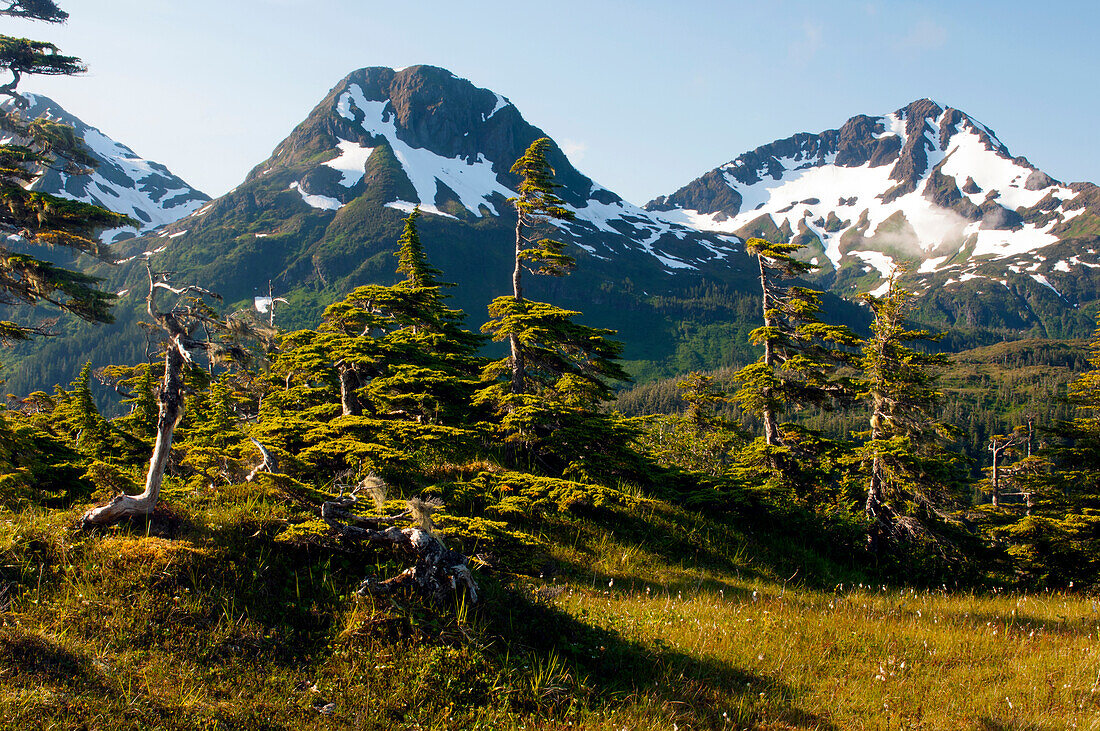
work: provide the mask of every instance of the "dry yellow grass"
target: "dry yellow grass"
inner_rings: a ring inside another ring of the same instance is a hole
[[[695,719],[702,707],[710,707],[715,727],[810,728],[869,729],[903,728],[952,729],[1100,728],[1100,615],[1092,599],[1056,594],[1024,595],[959,595],[877,587],[838,587],[834,593],[782,589],[773,585],[733,585],[719,591],[678,592],[571,589],[552,600],[563,610],[621,635],[626,641],[669,650],[667,655],[691,658],[698,668],[721,668],[744,677],[743,687],[714,688],[712,683],[696,700]],[[611,719],[629,728],[662,727],[644,698],[638,696]]]

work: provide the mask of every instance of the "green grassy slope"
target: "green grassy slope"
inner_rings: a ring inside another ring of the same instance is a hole
[[[89,535],[71,530],[77,509],[0,515],[0,721],[10,728],[265,728],[466,728],[719,729],[742,728],[1026,728],[1085,727],[1100,717],[1095,675],[1099,620],[1088,598],[1058,594],[985,595],[884,585],[857,571],[819,527],[750,506],[723,516],[690,511],[638,494],[612,496],[605,503],[498,521],[442,518],[443,539],[489,561],[475,572],[485,594],[480,605],[433,608],[416,601],[358,599],[352,592],[364,575],[388,575],[402,566],[391,558],[344,546],[296,522],[303,518],[270,486],[233,486],[195,495],[173,490],[153,520]]]

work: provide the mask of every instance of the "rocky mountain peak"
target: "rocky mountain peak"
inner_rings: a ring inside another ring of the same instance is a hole
[[[1014,157],[992,130],[960,110],[929,99],[919,99],[883,116],[856,115],[835,130],[799,134],[758,147],[707,173],[682,188],[647,205],[669,219],[704,230],[727,232],[741,237],[762,236],[803,244],[804,257],[819,267],[823,281],[842,294],[879,289],[896,265],[908,269],[913,280],[940,280],[954,286],[988,275],[1007,288],[1011,276],[1030,271],[1028,287],[1061,294],[1054,282],[1076,271],[1092,273],[1096,246],[1046,264],[1047,252],[1069,238],[1100,236],[1093,185],[1064,185],[1020,157]]]

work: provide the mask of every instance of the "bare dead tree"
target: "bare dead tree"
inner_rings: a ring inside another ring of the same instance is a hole
[[[992,435],[988,448],[992,455],[990,473],[991,502],[994,507],[999,507],[1002,495],[1001,482],[1001,472],[1003,468],[1001,461],[1006,453],[1010,454],[1021,444],[1027,444],[1028,456],[1030,456],[1031,442],[1031,424],[1030,419],[1027,427],[1019,427],[1010,434]]]
[[[184,367],[194,362],[195,355],[201,353],[212,363],[227,361],[243,362],[249,358],[247,351],[232,342],[222,342],[212,337],[217,334],[239,334],[246,325],[232,320],[221,321],[205,302],[206,298],[221,301],[217,294],[193,285],[174,287],[168,283],[170,273],[153,271],[147,262],[149,289],[146,299],[147,313],[154,323],[166,336],[164,346],[164,376],[157,393],[158,407],[157,433],[143,492],[138,495],[118,495],[109,502],[85,512],[82,522],[85,527],[110,525],[126,518],[151,514],[158,502],[164,473],[169,460],[173,436],[184,410]],[[169,310],[162,311],[156,307],[156,296],[164,291],[180,298]]]
[[[383,580],[368,578],[362,582],[357,592],[361,596],[380,596],[400,594],[417,594],[441,603],[454,594],[464,592],[470,604],[478,601],[478,587],[468,566],[467,557],[460,552],[447,548],[435,533],[431,514],[443,506],[438,500],[424,501],[414,498],[406,502],[406,511],[390,516],[364,516],[354,510],[361,491],[366,491],[377,506],[381,504],[385,486],[376,476],[369,475],[354,491],[322,504],[321,517],[345,539],[387,549],[413,561],[414,565],[393,577]],[[416,525],[403,528],[393,524],[412,520]]]

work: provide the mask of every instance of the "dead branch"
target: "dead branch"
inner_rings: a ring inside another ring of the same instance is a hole
[[[374,595],[419,594],[440,603],[462,590],[471,604],[478,601],[478,587],[468,566],[468,559],[464,554],[447,548],[431,530],[430,511],[442,507],[439,502],[411,501],[408,510],[392,516],[366,516],[353,512],[352,507],[359,501],[355,495],[348,495],[323,503],[321,510],[321,517],[347,540],[366,543],[379,548],[385,548],[414,561],[414,565],[395,576],[384,580],[369,578],[362,582],[357,592],[361,596]],[[411,519],[416,520],[420,526],[401,528],[391,523]]]
[[[262,471],[273,473],[278,471],[278,459],[266,449],[257,439],[249,437],[251,442],[257,447],[261,454],[262,460],[245,478],[245,482],[250,482]]]

